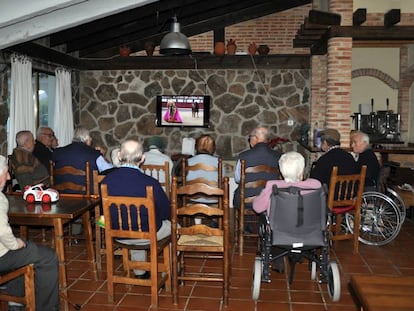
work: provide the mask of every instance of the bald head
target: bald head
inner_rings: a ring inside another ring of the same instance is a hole
[[[261,142],[267,143],[269,138],[268,135],[268,129],[264,127],[256,127],[255,130],[254,128],[249,136],[249,138],[250,146],[253,147],[258,143],[263,143]]]
[[[127,140],[121,144],[119,155],[120,164],[126,164],[137,165],[137,166],[144,161],[143,152],[143,148],[142,144],[135,140]]]

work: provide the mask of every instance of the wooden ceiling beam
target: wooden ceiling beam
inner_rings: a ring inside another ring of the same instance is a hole
[[[308,15],[309,19],[309,23],[317,24],[322,25],[340,25],[341,21],[341,15],[339,14],[322,11],[314,10],[310,10]]]
[[[390,27],[400,22],[401,14],[401,13],[400,9],[392,9],[390,10],[384,14],[384,26],[386,27]]]
[[[253,3],[249,0],[250,5],[238,10],[234,10],[235,6],[231,9],[227,8],[227,11],[223,11],[219,14],[215,13],[202,12],[199,16],[192,15],[191,19],[185,17],[181,19],[181,32],[188,36],[188,37],[214,30],[224,28],[228,26],[264,16],[285,10],[287,6],[302,5],[305,3],[310,3],[310,0],[300,0],[280,1],[268,0],[260,2],[257,1]],[[119,45],[127,43],[133,51],[138,51],[143,49],[143,44],[146,40],[155,42],[156,44],[160,42],[162,38],[168,31],[161,32],[145,37],[145,33],[133,33],[126,37],[110,40],[86,49],[79,50],[79,57],[110,57],[117,54]],[[125,39],[129,40],[126,43]]]
[[[366,22],[367,16],[367,9],[365,8],[358,8],[353,14],[353,25],[355,26],[359,26]]]

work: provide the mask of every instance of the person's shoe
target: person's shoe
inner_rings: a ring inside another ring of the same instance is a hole
[[[137,275],[135,275],[135,278],[140,279],[150,279],[150,275],[151,276],[149,271],[147,271],[143,274]]]

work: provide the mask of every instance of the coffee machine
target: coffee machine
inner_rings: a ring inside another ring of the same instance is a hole
[[[389,109],[389,101],[388,97],[386,102],[387,110],[381,110],[374,112],[374,101],[375,100],[371,99],[371,113],[367,114],[363,114],[360,112],[354,113],[352,117],[355,123],[355,129],[366,133],[369,135],[371,143],[401,143],[400,130],[401,117],[399,113],[393,113],[393,111]]]

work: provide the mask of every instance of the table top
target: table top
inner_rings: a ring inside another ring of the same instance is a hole
[[[364,311],[374,311],[391,310],[395,311],[404,310],[414,310],[414,300],[412,297],[414,289],[414,277],[391,277],[367,275],[355,275],[351,277],[351,284],[359,300]]]
[[[7,196],[9,203],[9,210],[8,214],[10,218],[16,218],[20,217],[31,218],[52,218],[73,219],[83,214],[87,210],[99,203],[99,198],[91,198],[83,196],[60,195],[59,201],[50,204],[34,203],[27,203],[23,198],[21,194],[8,194]]]

